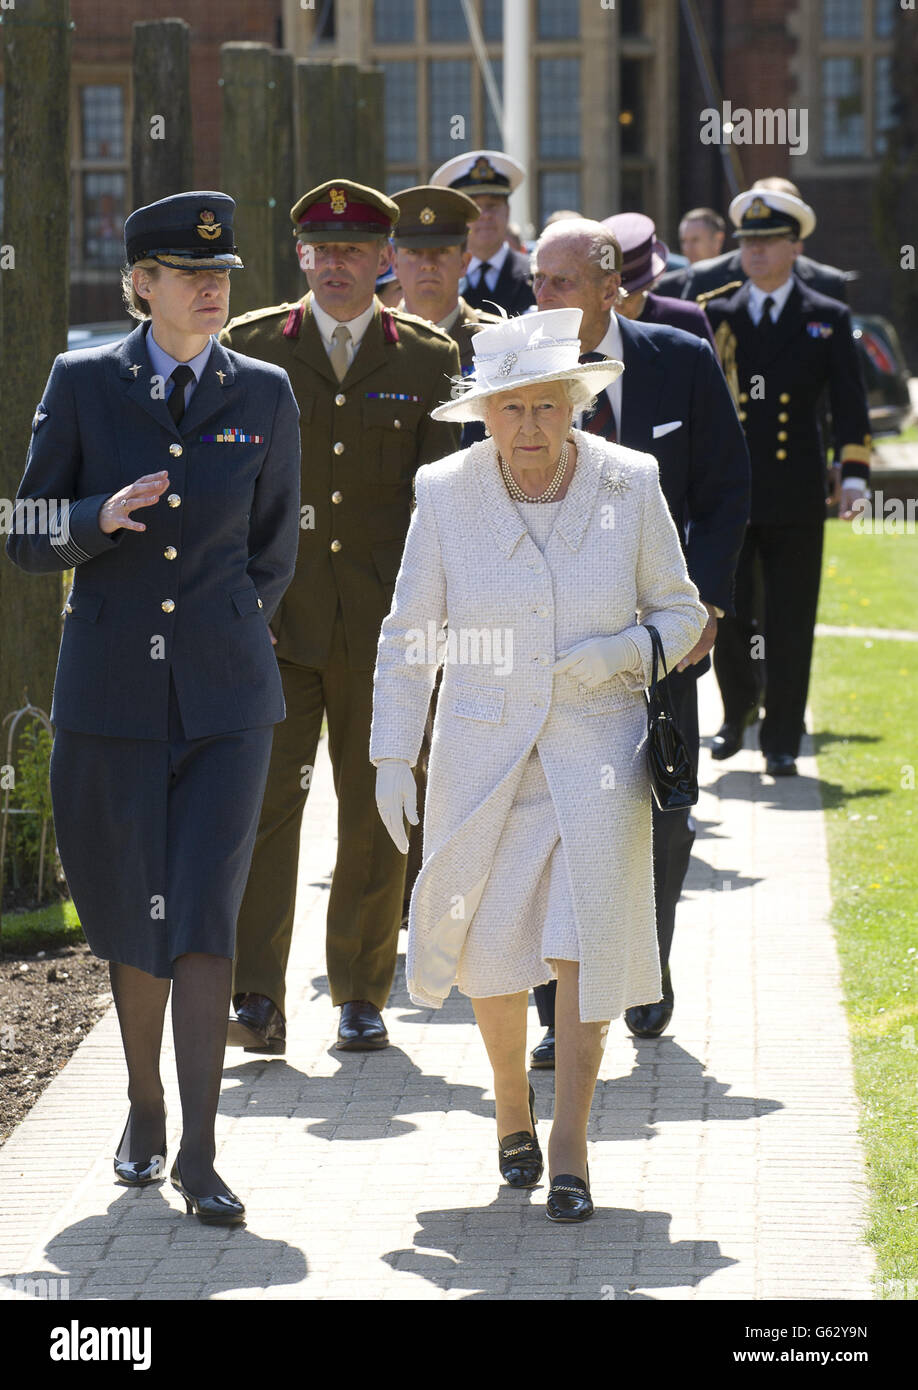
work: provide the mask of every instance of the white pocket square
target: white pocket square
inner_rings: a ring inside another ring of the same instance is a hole
[[[683,422],[678,420],[653,426],[653,438],[658,439],[672,432],[681,427]]]

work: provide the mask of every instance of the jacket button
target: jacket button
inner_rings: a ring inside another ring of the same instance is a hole
[[[748,402],[749,398],[748,393],[742,392],[739,396],[739,401],[744,404]]]
[[[779,397],[780,404],[788,404],[791,399],[790,395],[787,393],[781,393]]]
[[[339,392],[336,395],[334,399],[335,405],[340,407],[345,404],[346,398],[344,394]]]
[[[789,420],[789,414],[786,412],[780,412],[778,416],[779,422],[783,423],[787,423]]]
[[[340,491],[336,490],[331,495],[331,501],[335,504],[339,504],[343,499],[343,495]]]
[[[547,618],[549,615],[549,611],[546,607],[542,606],[533,610],[538,617]]]
[[[257,604],[258,608],[263,608],[263,602],[260,597],[259,599],[258,597]]]
[[[738,413],[738,417],[741,422],[745,421],[747,418],[747,412],[741,409]]]
[[[177,494],[172,493],[167,498],[167,503],[172,508],[178,508],[181,504],[181,497]]]
[[[393,422],[393,427],[397,430],[401,428],[401,423],[400,419],[396,418]]]
[[[776,451],[776,458],[780,460],[786,459],[787,453],[785,449],[780,449]]]
[[[71,605],[68,601],[65,605],[65,611],[67,614],[71,614],[73,610]]]
[[[183,453],[183,447],[176,443],[174,443],[169,446],[169,453],[174,457],[180,457]]]
[[[333,539],[330,545],[330,549],[334,552],[340,551],[342,547],[342,543],[337,539]]]
[[[333,445],[333,451],[337,456],[343,454],[345,447],[343,443],[339,441]]]
[[[162,610],[166,613],[172,613],[175,608],[174,600],[168,599],[162,602],[161,605]]]
[[[164,551],[164,557],[168,560],[174,560],[177,556],[178,553],[176,547],[169,545]]]
[[[786,442],[788,438],[788,433],[782,430],[778,432],[777,437],[778,441]]]

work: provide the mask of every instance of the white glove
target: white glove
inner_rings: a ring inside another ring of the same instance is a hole
[[[408,854],[408,838],[404,826],[404,817],[413,825],[418,825],[416,782],[409,761],[400,759],[380,760],[377,770],[376,787],[376,800],[379,813],[395,845],[402,854]]]
[[[636,643],[624,633],[610,636],[585,640],[564,653],[552,668],[555,673],[564,673],[576,680],[584,689],[593,689],[615,675],[635,668],[641,659],[641,653]]]

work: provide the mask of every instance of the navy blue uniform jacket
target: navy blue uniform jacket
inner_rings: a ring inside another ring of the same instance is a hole
[[[749,456],[737,412],[716,357],[706,341],[676,328],[634,322],[619,316],[625,371],[622,381],[622,426],[618,442],[630,448],[653,454],[658,461],[662,491],[685,544],[688,571],[702,599],[732,614],[734,573],[749,514]]]
[[[529,258],[526,254],[515,251],[511,246],[500,271],[493,292],[486,285],[471,287],[467,283],[461,294],[470,307],[492,312],[494,303],[501,305],[511,317],[520,315],[535,305]]]
[[[216,342],[179,426],[173,423],[145,346],[146,323],[120,343],[58,355],[33,421],[33,432],[19,497],[69,502],[59,540],[42,527],[10,531],[6,552],[19,567],[34,574],[74,569],[73,587],[66,604],[51,716],[56,725],[73,731],[124,738],[167,739],[170,670],[187,739],[280,722],[285,714],[281,682],[267,626],[293,574],[299,530],[300,441],[297,406],[285,371],[229,351]],[[167,469],[170,485],[156,504],[131,513],[147,530],[103,533],[98,526],[98,511],[109,497],[141,476]]]
[[[657,283],[656,290],[660,295],[694,300],[698,295],[717,289],[730,282],[747,279],[743,269],[739,249],[717,257],[700,261],[684,269],[666,272]],[[847,303],[847,281],[843,271],[801,255],[794,262],[794,275],[814,291]]]

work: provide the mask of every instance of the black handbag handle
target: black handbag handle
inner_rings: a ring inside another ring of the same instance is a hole
[[[659,679],[658,660],[663,669],[663,680],[669,676],[661,637],[656,627],[650,624],[644,624],[645,629],[650,636],[652,645],[652,666],[651,679],[648,691],[648,704],[650,704],[658,694]],[[659,698],[665,705],[667,712],[672,719],[672,712],[669,688],[665,687],[659,693]]]

